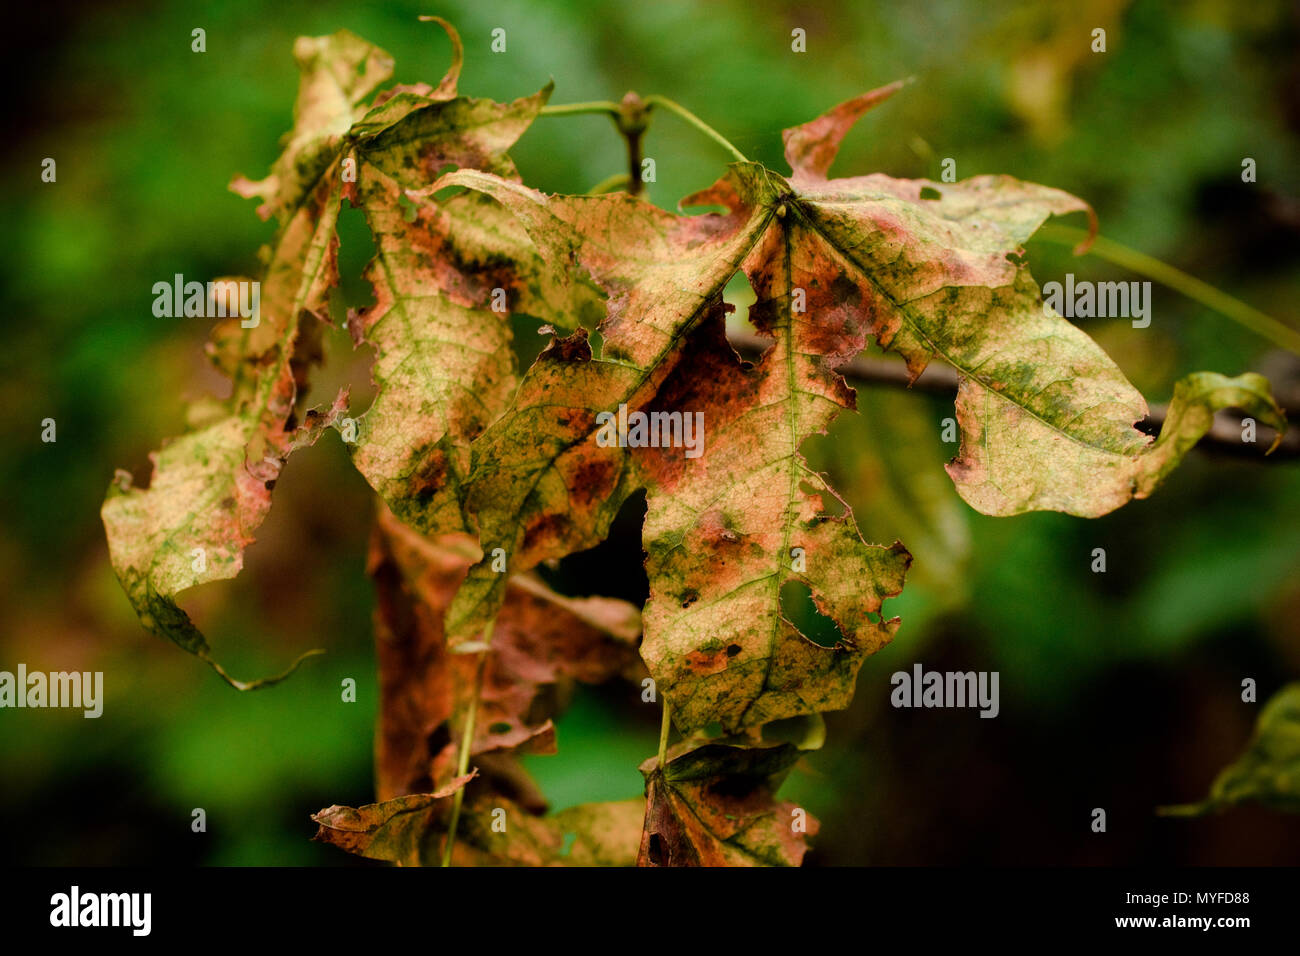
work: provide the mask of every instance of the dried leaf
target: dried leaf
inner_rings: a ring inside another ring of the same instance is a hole
[[[302,426],[296,424],[295,404],[306,385],[306,367],[319,355],[314,316],[326,316],[328,291],[337,282],[335,229],[340,205],[339,187],[325,172],[332,167],[331,150],[361,108],[359,102],[390,74],[391,60],[381,51],[345,31],[326,38],[301,38],[294,47],[301,74],[294,129],[287,138],[286,151],[269,177],[258,185],[239,179],[231,186],[243,194],[263,197],[262,216],[277,215],[282,225],[269,253],[258,307],[248,326],[237,316],[215,327],[208,353],[218,369],[233,379],[230,399],[198,403],[190,416],[196,429],[151,456],[154,467],[148,488],[132,488],[129,475],[120,472],[102,508],[113,566],[144,627],[206,660],[232,687],[251,689],[283,680],[299,663],[277,677],[248,682],[232,679],[213,659],[205,638],[175,601],[176,595],[198,584],[235,576],[242,567],[243,554],[270,508],[270,493],[290,452],[316,441],[324,427],[336,427],[347,411],[347,391],[342,391],[330,409],[309,411]]]
[[[762,223],[755,215],[676,217],[630,196],[552,197],[491,175],[464,170],[444,176],[432,189],[464,185],[496,198],[519,217],[547,261],[554,265],[558,283],[577,289],[593,282],[607,297],[607,314],[601,325],[602,355],[594,356],[584,329],[553,341],[525,376],[509,409],[473,446],[474,464],[466,505],[477,518],[483,551],[503,548],[513,569],[526,570],[545,560],[595,545],[603,538],[622,501],[636,488],[626,448],[598,446],[596,415],[624,404],[635,410],[650,400],[682,354],[686,333],[699,322],[738,266]],[[468,642],[490,621],[502,598],[502,580],[485,560],[474,568],[451,610],[452,640]]]
[[[406,795],[395,799],[354,809],[336,804],[311,816],[319,826],[315,841],[331,843],[349,852],[374,859],[387,860],[401,865],[419,866],[441,850],[428,844],[437,836],[450,807],[450,798],[477,775],[472,772],[453,780],[435,793]]]
[[[1275,425],[1281,414],[1261,378],[1229,380],[1203,373],[1179,384],[1179,414],[1156,444],[1132,426],[1148,413],[1144,399],[1093,341],[1042,303],[1038,288],[1023,263],[1023,244],[1049,216],[1083,210],[1096,225],[1088,205],[1064,192],[999,176],[983,176],[952,184],[871,176],[825,181],[837,142],[866,106],[879,102],[894,88],[887,87],[845,104],[806,126],[787,132],[787,152],[797,196],[791,203],[792,286],[807,288],[808,310],[822,326],[834,329],[838,310],[851,348],[861,328],[904,356],[914,376],[936,357],[959,371],[958,419],[963,431],[962,455],[947,468],[964,499],[984,514],[1007,515],[1033,510],[1056,510],[1096,517],[1150,492],[1206,430],[1199,424],[1215,409],[1238,403]]]
[[[799,866],[806,851],[805,837],[817,834],[818,822],[792,803],[776,801],[775,791],[801,754],[793,745],[737,747],[728,745],[683,743],[671,751],[663,769],[653,757],[640,766],[647,781],[647,803],[645,825],[637,861],[639,866]]]
[[[150,456],[154,468],[147,488],[133,488],[130,476],[122,471],[109,489],[102,511],[113,566],[144,627],[204,659],[231,685],[246,690],[274,683],[288,675],[248,682],[234,680],[213,660],[205,638],[175,601],[178,594],[198,584],[234,577],[242,567],[243,553],[269,510],[271,492],[290,453],[315,442],[326,427],[336,427],[347,411],[347,392],[342,390],[330,408],[309,410],[299,426],[294,404],[305,389],[306,367],[316,354],[314,314],[324,313],[326,293],[335,280],[329,240],[338,211],[338,195],[328,188],[317,188],[281,231],[262,283],[256,325],[245,329],[239,318],[228,319],[215,328],[209,352],[216,367],[232,378],[232,393],[228,400],[197,403],[190,416],[195,429]]]
[[[1158,439],[1132,442],[1128,436],[1106,447],[1072,445],[1064,452],[1060,432],[1043,422],[1013,409],[1006,403],[991,402],[985,389],[963,378],[957,398],[958,419],[964,428],[961,455],[946,467],[964,498],[981,512],[997,515],[1015,514],[1032,508],[1047,508],[1095,518],[1135,498],[1147,498],[1213,424],[1214,412],[1231,407],[1239,408],[1278,430],[1278,441],[1286,427],[1284,411],[1274,401],[1267,380],[1252,372],[1233,378],[1202,371],[1179,380]]]
[[[683,732],[718,721],[728,730],[847,705],[861,659],[891,638],[898,622],[881,620],[882,601],[899,591],[909,558],[900,544],[886,549],[864,543],[844,505],[805,464],[798,447],[855,400],[837,369],[864,348],[869,336],[903,354],[914,376],[935,356],[959,370],[964,455],[949,468],[962,495],[977,507],[998,515],[1042,507],[1097,515],[1143,493],[1176,462],[1202,415],[1184,402],[1180,428],[1143,458],[1150,439],[1132,426],[1147,412],[1142,397],[1091,339],[1043,306],[1020,245],[1050,216],[1091,209],[1067,193],[1002,176],[945,184],[877,175],[827,180],[840,140],[860,115],[899,88],[897,84],[858,97],[785,134],[790,180],[752,163],[736,163],[713,187],[683,201],[686,206],[722,206],[728,212],[673,220],[627,197],[550,197],[487,173],[460,170],[430,188],[464,185],[494,197],[518,216],[546,258],[575,287],[590,280],[608,296],[601,355],[594,355],[583,333],[556,340],[525,377],[510,411],[475,442],[467,499],[485,548],[500,546],[520,569],[596,543],[628,493],[647,488],[646,549],[651,588],[643,653]],[[658,450],[599,447],[596,414],[618,408],[705,415],[708,449],[697,462]],[[739,261],[757,294],[750,318],[774,343],[752,369],[740,363],[722,340],[717,298]],[[479,563],[448,615],[452,642],[472,642],[500,604],[501,581]],[[804,584],[843,637],[834,648],[821,648],[798,632],[781,611],[782,586]],[[1202,381],[1196,393],[1210,406],[1230,394],[1273,418],[1266,392],[1240,381],[1231,387]],[[1014,455],[980,455],[980,449],[1014,443]]]
[[[281,228],[268,253],[258,321],[248,329],[235,318],[216,327],[209,350],[214,364],[235,382],[230,400],[199,403],[191,416],[197,430],[158,453],[149,489],[136,489],[119,476],[102,509],[115,569],[145,626],[210,662],[232,685],[246,689],[275,681],[233,681],[211,658],[207,643],[173,598],[196,583],[234,576],[270,505],[269,493],[288,454],[347,417],[346,391],[329,411],[309,412],[303,429],[296,426],[294,404],[306,387],[306,370],[319,356],[315,320],[327,320],[329,291],[337,284],[337,221],[343,196],[366,206],[380,251],[370,271],[378,303],[352,324],[353,336],[376,347],[377,400],[361,421],[356,452],[358,468],[399,512],[425,529],[462,530],[459,478],[468,465],[468,444],[502,409],[515,385],[507,315],[488,310],[489,279],[546,317],[548,297],[535,251],[513,217],[478,195],[455,204],[453,211],[407,223],[401,213],[402,190],[425,185],[448,164],[477,165],[502,175],[515,175],[505,150],[531,122],[551,89],[508,105],[456,95],[462,48],[453,29],[439,19],[453,40],[453,65],[436,89],[423,84],[394,88],[367,107],[361,101],[391,74],[391,57],[345,31],[326,38],[300,38],[294,46],[301,74],[293,128],[270,176],[258,184],[239,177],[231,188],[263,200],[259,215],[278,217]],[[494,276],[481,271],[485,256],[496,261]]]
[[[377,742],[377,789],[381,799],[431,788],[452,776],[462,724],[475,683],[478,655],[454,654],[445,646],[444,621],[446,610],[477,551],[469,536],[424,537],[387,514],[381,514],[372,541],[370,569],[378,591],[376,626],[382,699]],[[640,632],[640,614],[632,604],[609,598],[572,599],[554,593],[533,575],[515,575],[510,581],[485,664],[471,754],[476,757],[495,751],[555,752],[551,718],[556,711],[555,685],[569,679],[597,685],[620,675],[636,679],[642,673],[635,645]],[[491,767],[494,786],[524,803],[535,804],[527,785],[508,764]]]
[[[450,862],[457,866],[631,866],[634,862],[645,806],[644,799],[581,805],[547,818],[532,816],[502,796],[470,787],[462,809]],[[319,827],[315,840],[332,844],[357,855],[407,866],[438,865],[443,855],[452,795],[455,784],[433,794],[410,795],[356,809],[334,806],[312,816]],[[460,785],[470,777],[458,779]]]

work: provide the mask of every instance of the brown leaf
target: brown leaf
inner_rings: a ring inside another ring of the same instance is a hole
[[[807,849],[805,838],[816,834],[819,822],[793,803],[775,800],[775,791],[800,755],[794,745],[738,746],[685,742],[669,752],[665,765],[660,769],[657,758],[649,758],[640,768],[647,781],[647,804],[645,824],[637,862],[639,866],[799,866]]]
[[[464,715],[475,683],[478,655],[450,652],[444,630],[445,611],[478,550],[467,535],[428,539],[382,512],[372,541],[369,567],[379,595],[376,623],[381,692],[377,761],[378,791],[381,799],[427,789],[452,776]],[[486,658],[471,754],[476,756],[495,751],[554,752],[552,717],[558,704],[555,687],[569,680],[598,684],[619,676],[638,678],[641,670],[635,647],[641,623],[635,606],[610,598],[573,599],[557,595],[531,574],[512,577]],[[494,767],[496,783],[526,803],[536,803],[508,764]]]
[[[643,799],[582,805],[545,818],[529,814],[509,800],[473,784],[466,791],[450,861],[457,866],[632,866],[646,804]],[[438,865],[443,855],[451,806],[450,794],[470,780],[471,774],[433,794],[409,795],[355,809],[333,806],[312,816],[319,825],[315,840],[336,845],[353,854],[406,866]]]

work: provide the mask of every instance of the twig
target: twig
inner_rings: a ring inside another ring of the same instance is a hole
[[[915,381],[909,383],[910,374],[903,362],[882,358],[859,356],[838,369],[845,376],[863,383],[902,387],[928,393],[952,396],[958,388],[958,372],[949,366],[931,362]],[[1246,458],[1253,461],[1266,461],[1270,459],[1292,459],[1300,457],[1300,429],[1290,428],[1273,453],[1266,458],[1261,451],[1271,444],[1272,428],[1260,422],[1259,445],[1243,444],[1240,420],[1224,414],[1215,416],[1214,424],[1198,445],[1206,450]],[[737,332],[728,334],[734,349],[747,358],[756,358],[772,343],[759,335]],[[1136,427],[1150,434],[1157,434],[1165,421],[1168,409],[1164,404],[1151,407],[1148,416]],[[1295,410],[1287,410],[1289,419],[1297,418]]]
[[[620,105],[611,101],[592,101],[576,103],[547,105],[541,108],[540,115],[545,116],[604,113],[617,116],[621,110]]]
[[[474,685],[466,716],[460,749],[458,755],[457,778],[463,778],[468,772],[468,766],[485,667],[487,650],[479,652]],[[448,833],[441,865],[450,868],[452,855],[464,793],[464,785],[454,792]],[[493,622],[489,622],[484,631],[484,643],[490,642]]]
[[[661,771],[665,764],[668,741],[671,727],[670,709],[668,699],[661,695],[663,706],[660,738],[658,752],[658,767]]]
[[[649,106],[634,92],[629,91],[622,100],[620,112],[615,119],[616,126],[625,139],[627,145],[628,165],[629,193],[634,196],[641,195],[644,190],[642,174],[642,139],[649,123]]]

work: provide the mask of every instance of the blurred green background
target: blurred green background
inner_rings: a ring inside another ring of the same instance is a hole
[[[3,161],[5,347],[0,350],[0,669],[104,670],[107,702],[98,721],[70,711],[0,710],[0,811],[10,826],[0,858],[19,863],[349,864],[350,857],[311,842],[313,810],[371,800],[375,680],[364,556],[373,499],[334,435],[291,459],[241,577],[187,594],[185,602],[234,674],[269,674],[310,646],[329,650],[279,688],[239,695],[200,663],[141,630],[109,567],[98,508],[115,467],[142,473],[150,450],[184,430],[184,400],[220,386],[203,357],[206,322],[153,317],[151,286],[162,278],[252,274],[272,227],[225,187],[235,173],[264,176],[290,123],[296,84],[292,39],[347,28],[394,54],[398,82],[437,81],[448,63],[449,41],[417,14],[438,12],[459,27],[467,47],[462,92],[505,100],[556,81],[554,104],[659,92],[688,106],[749,155],[783,172],[780,132],[863,90],[912,74],[918,82],[862,121],[846,140],[835,172],[938,177],[942,158],[955,157],[959,178],[998,171],[1065,189],[1095,204],[1105,235],[1166,260],[1294,326],[1300,321],[1300,7],[1286,2],[832,3],[389,2],[42,3],[9,12],[10,129]],[[957,450],[939,438],[951,401],[871,387],[859,392],[860,411],[805,447],[853,506],[868,541],[904,540],[917,558],[905,593],[886,608],[904,619],[897,640],[865,666],[853,708],[830,716],[828,744],[797,767],[784,792],[824,821],[809,863],[1300,863],[1300,820],[1260,809],[1195,821],[1156,818],[1154,805],[1195,800],[1245,744],[1260,705],[1240,702],[1240,680],[1256,678],[1262,702],[1300,669],[1300,465],[1194,454],[1155,497],[1093,522],[1046,513],[1008,520],[979,517],[958,499],[941,467]],[[1148,330],[1114,319],[1080,320],[1153,403],[1167,400],[1177,377],[1194,370],[1288,369],[1262,340],[1159,285]],[[638,760],[655,752],[658,718],[626,687],[579,692],[558,730],[560,755],[527,760],[556,807],[639,794]],[[623,169],[622,144],[606,117],[541,118],[513,152],[526,181],[548,191],[581,191]],[[917,661],[932,669],[1000,670],[1002,715],[891,709],[889,675]],[[659,115],[645,144],[658,169],[648,196],[666,207],[717,178],[728,157],[673,116]],[[567,560],[554,579],[571,592],[643,595],[635,506],[600,552]],[[1105,263],[1035,240],[1029,258],[1036,278],[1138,279]],[[364,227],[344,222],[342,307],[363,300]],[[320,392],[366,365],[336,333]],[[1091,808],[1107,808],[1109,832],[1089,831]],[[1094,547],[1108,550],[1108,573],[1089,572]],[[1258,183],[1241,183],[1242,158],[1257,160]],[[358,680],[358,702],[340,701],[342,678]],[[43,158],[57,159],[57,183],[40,182]],[[507,30],[506,53],[489,51],[492,28]],[[807,30],[807,53],[790,52],[793,28]],[[1107,29],[1107,53],[1090,51],[1093,28]],[[207,53],[190,52],[193,28],[206,29]],[[194,807],[206,809],[207,833],[190,832]],[[57,420],[57,443],[40,442],[44,418]]]

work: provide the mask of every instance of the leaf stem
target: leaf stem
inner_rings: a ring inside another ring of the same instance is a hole
[[[587,191],[589,195],[598,195],[615,191],[627,188],[630,184],[629,176],[625,171],[611,176],[594,185]]]
[[[645,98],[646,104],[652,106],[661,106],[673,112],[700,131],[711,138],[729,152],[739,162],[748,162],[747,158],[728,140],[693,113],[669,98],[654,93]]]
[[[548,116],[582,114],[601,113],[617,116],[621,111],[620,105],[611,101],[591,101],[569,104],[556,104],[543,106],[540,111],[540,115]]]
[[[1175,290],[1288,351],[1300,355],[1300,332],[1203,281],[1151,256],[1098,235],[1089,252],[1104,260],[1156,281]],[[1053,243],[1074,244],[1086,237],[1085,231],[1056,224],[1047,224],[1035,236]]]
[[[667,698],[663,695],[662,699],[663,705],[661,729],[658,752],[658,766],[660,770],[664,767],[671,724],[669,703]]]
[[[464,777],[467,773],[475,726],[476,717],[483,681],[487,651],[479,652],[474,685],[465,720],[456,773],[457,778]],[[454,792],[448,833],[441,865],[449,868],[464,795],[464,787],[462,786]],[[493,622],[489,622],[484,631],[484,643],[490,643]]]

